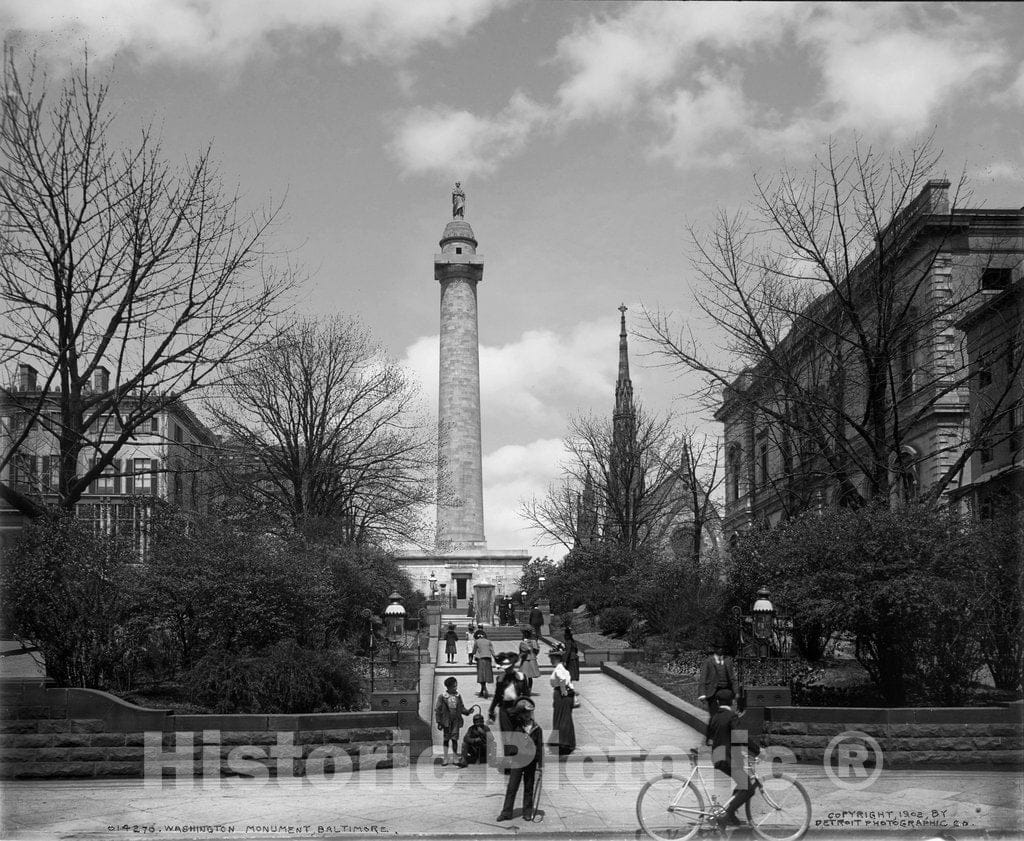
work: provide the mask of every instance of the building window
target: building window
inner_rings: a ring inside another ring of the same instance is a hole
[[[1012,277],[1012,268],[1000,268],[990,267],[983,270],[981,280],[981,290],[1002,290],[1007,289],[1010,285]]]
[[[899,350],[899,396],[904,399],[910,398],[917,389],[916,375],[917,371],[917,337],[913,336],[901,342]]]
[[[179,444],[183,443],[184,438],[183,429],[179,425],[175,424],[173,425],[174,433],[174,441]]]
[[[150,459],[144,459],[136,458],[133,462],[133,492],[138,495],[146,495],[154,493],[154,488],[153,477]]]
[[[729,447],[727,461],[728,501],[733,502],[737,501],[740,496],[740,475],[742,468],[742,450],[739,445],[734,444]]]
[[[993,456],[991,443],[989,439],[985,438],[979,444],[979,452],[981,464],[986,464],[992,461]]]
[[[159,420],[156,416],[150,419],[149,431],[155,434],[159,433]]]
[[[992,384],[993,378],[992,374],[991,353],[984,353],[979,357],[977,370],[978,384],[979,389],[986,388]]]
[[[110,495],[115,493],[115,470],[113,466],[107,466],[102,472],[95,482],[95,492],[98,494]]]
[[[769,476],[769,460],[768,437],[767,429],[757,435],[756,451],[757,453],[757,474],[756,479],[758,487],[763,487],[768,484]]]

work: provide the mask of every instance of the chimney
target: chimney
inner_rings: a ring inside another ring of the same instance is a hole
[[[37,372],[35,368],[28,364],[23,363],[18,365],[18,390],[23,391],[33,391],[37,390]]]
[[[108,369],[103,366],[98,366],[94,374],[93,390],[99,392],[105,392],[109,390],[110,375]]]

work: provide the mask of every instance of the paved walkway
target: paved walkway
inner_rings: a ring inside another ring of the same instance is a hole
[[[497,823],[506,777],[486,766],[442,767],[429,752],[406,768],[358,773],[335,780],[246,780],[225,778],[206,781],[19,781],[3,783],[0,834],[4,839],[101,838],[208,838],[377,837],[381,835],[469,839],[556,836],[639,840],[634,801],[645,780],[661,771],[664,755],[680,756],[701,742],[700,734],[639,698],[607,675],[589,667],[580,678],[583,706],[575,714],[579,751],[563,762],[547,757],[538,822],[523,822],[518,805],[513,822]],[[813,805],[811,838],[906,838],[921,841],[945,834],[954,839],[1024,838],[1022,776],[1008,771],[886,771],[861,791],[834,783],[819,766],[799,765],[791,770],[808,788]],[[446,674],[457,674],[467,705],[474,701],[475,682],[461,642],[459,665],[447,666],[442,650],[434,690],[439,692]],[[545,675],[537,701],[540,726],[550,728],[551,708]],[[748,827],[729,832],[734,841],[752,838]]]

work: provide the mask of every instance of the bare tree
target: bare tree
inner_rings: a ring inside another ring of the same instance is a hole
[[[28,381],[2,391],[5,411],[12,419],[0,451],[0,469],[27,446],[44,446],[52,450],[58,506],[70,510],[93,481],[112,466],[119,451],[162,410],[214,381],[225,363],[242,358],[254,336],[272,319],[291,278],[266,269],[262,244],[275,213],[245,214],[238,196],[225,191],[206,149],[179,168],[166,162],[160,144],[147,127],[132,144],[115,145],[107,84],[94,84],[86,67],[64,83],[51,100],[34,64],[24,78],[11,58],[5,64],[6,97],[0,136],[0,302],[0,364],[33,373]],[[0,483],[0,497],[31,517],[44,513],[40,499],[6,481]]]
[[[605,541],[629,548],[671,542],[674,532],[682,526],[689,544],[686,555],[699,557],[705,536],[718,518],[712,497],[720,481],[717,477],[718,447],[688,431],[678,435],[672,428],[672,419],[649,416],[642,408],[637,408],[632,435],[625,439],[615,434],[614,420],[603,421],[590,417],[574,418],[564,444],[567,455],[562,467],[563,477],[551,486],[543,497],[520,501],[520,514],[537,532],[569,548]]]
[[[226,383],[226,398],[209,406],[226,443],[218,471],[226,504],[237,512],[259,519],[263,527],[289,531],[326,527],[345,544],[376,544],[426,540],[428,506],[435,502],[437,441],[427,417],[417,406],[415,387],[403,370],[386,359],[363,325],[349,318],[334,317],[321,321],[305,320],[286,326],[249,361],[232,369]]]
[[[1020,213],[960,209],[965,184],[936,179],[940,157],[928,140],[902,154],[881,155],[856,143],[848,154],[832,144],[806,177],[785,171],[768,181],[755,178],[755,202],[750,216],[721,213],[709,236],[691,231],[696,255],[693,264],[701,284],[694,297],[708,324],[725,341],[717,354],[666,312],[647,313],[647,337],[667,362],[704,374],[708,401],[725,398],[750,416],[769,437],[780,468],[770,480],[785,506],[797,509],[807,506],[808,494],[827,482],[847,503],[921,493],[937,501],[981,442],[988,441],[1009,409],[1009,388],[973,426],[915,456],[912,444],[931,414],[963,412],[971,369],[952,323],[980,295],[978,278],[990,270],[1007,274],[1021,262],[1023,228]],[[947,455],[938,474],[918,489],[910,480],[917,462],[944,451]],[[1012,362],[1019,378],[1020,356]]]

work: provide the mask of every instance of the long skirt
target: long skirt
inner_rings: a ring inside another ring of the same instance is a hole
[[[476,679],[478,683],[488,683],[494,680],[492,665],[492,661],[490,657],[476,657],[477,678]]]
[[[450,639],[446,639],[445,654],[457,654],[457,644],[456,640]]]
[[[576,749],[576,739],[573,718],[573,695],[562,696],[559,690],[555,689],[553,693],[553,720],[551,732],[548,744],[557,745],[560,749],[567,750]]]
[[[566,662],[566,667],[570,674],[571,679],[574,683],[580,680],[580,665],[578,657],[573,657]]]
[[[540,677],[540,671],[536,659],[535,653],[530,648],[528,651],[528,658],[521,661],[520,669],[526,678],[534,679]]]

